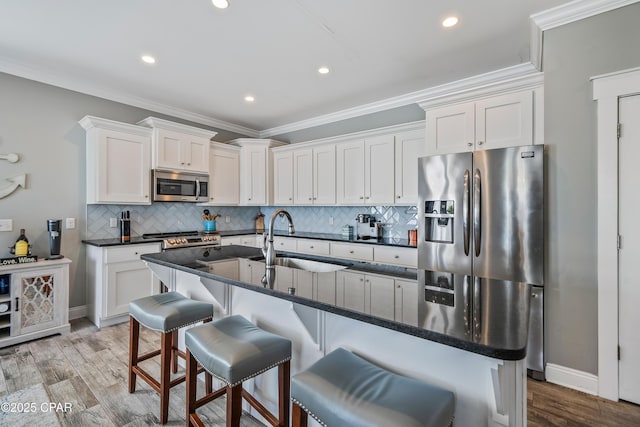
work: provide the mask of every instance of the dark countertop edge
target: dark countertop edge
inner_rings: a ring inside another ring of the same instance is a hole
[[[275,230],[274,235],[280,237],[302,238],[307,239],[322,240],[346,243],[364,244],[373,245],[412,248],[417,248],[413,245],[409,245],[408,239],[385,238],[381,240],[357,240],[353,238],[347,239],[342,237],[341,234],[305,232],[297,232],[291,235],[284,231]],[[121,242],[119,238],[97,239],[85,239],[81,240],[82,243],[98,247],[121,246],[162,242],[162,238],[152,239],[144,239],[140,236],[132,236],[130,242]],[[234,230],[218,231],[221,237],[228,237],[242,235],[251,235],[249,234],[262,235],[254,229],[246,229],[244,230]]]
[[[202,277],[221,282],[295,303],[307,306],[352,319],[431,341],[485,356],[502,360],[523,360],[526,356],[526,346],[519,349],[499,349],[475,343],[416,327],[349,310],[300,297],[265,288],[220,276],[215,275],[199,269],[192,268],[155,258],[153,254],[142,254],[141,259],[148,262],[176,269]]]

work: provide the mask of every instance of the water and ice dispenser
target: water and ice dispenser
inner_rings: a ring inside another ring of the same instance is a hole
[[[424,239],[428,242],[449,243],[453,243],[453,227],[455,214],[454,209],[454,200],[425,200],[425,234]]]

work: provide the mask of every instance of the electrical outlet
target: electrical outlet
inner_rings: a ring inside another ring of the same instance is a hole
[[[332,216],[330,217],[329,218],[329,225],[333,225],[334,223],[334,217]]]
[[[76,225],[76,219],[74,218],[66,218],[65,221],[65,225],[66,229],[75,229]]]
[[[231,222],[230,218],[231,217],[227,215],[226,217],[225,215],[225,223],[229,223]]]
[[[111,228],[116,228],[118,225],[117,218],[110,218],[110,222],[109,224]]]
[[[12,219],[4,219],[0,220],[0,231],[4,231],[8,232],[13,231],[13,228]]]

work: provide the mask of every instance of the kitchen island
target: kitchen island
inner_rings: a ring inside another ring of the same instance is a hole
[[[261,327],[291,339],[293,344],[292,374],[304,369],[327,353],[341,345],[393,371],[430,382],[449,389],[456,394],[456,425],[507,425],[518,426],[526,424],[526,371],[523,359],[526,353],[529,286],[522,284],[494,281],[455,284],[444,276],[427,281],[428,286],[418,284],[416,270],[370,263],[347,261],[281,252],[274,276],[263,285],[265,266],[260,249],[236,246],[171,250],[155,254],[142,255],[143,260],[168,288],[192,298],[215,302],[216,317],[240,313]],[[246,385],[270,404],[275,404],[275,379],[267,374]]]

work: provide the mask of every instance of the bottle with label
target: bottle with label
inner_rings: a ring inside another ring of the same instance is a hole
[[[15,256],[25,256],[29,255],[30,249],[28,240],[25,234],[25,229],[20,229],[20,234],[18,238],[14,247],[14,251]]]

